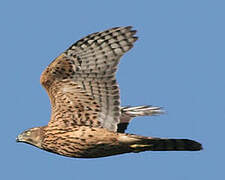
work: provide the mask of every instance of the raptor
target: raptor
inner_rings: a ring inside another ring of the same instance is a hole
[[[42,85],[46,90],[49,96],[51,104],[51,117],[49,123],[45,126],[32,128],[25,131],[18,135],[17,141],[27,143],[35,146],[44,150],[68,157],[85,158],[96,158],[126,153],[148,151],[197,151],[202,149],[201,144],[195,141],[187,139],[175,139],[148,137],[125,133],[127,126],[131,119],[137,116],[149,116],[164,113],[160,107],[148,106],[122,107],[120,104],[120,97],[119,88],[115,76],[120,58],[128,51],[132,48],[134,43],[137,39],[135,30],[129,25],[128,27],[117,27],[101,32],[97,32],[89,35],[78,41],[55,59],[44,71],[41,76],[40,81]]]

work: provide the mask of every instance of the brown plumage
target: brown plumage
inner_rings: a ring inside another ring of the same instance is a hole
[[[53,61],[45,70],[41,76],[40,82],[46,90],[50,98],[52,110],[51,118],[47,126],[32,128],[25,131],[17,137],[17,141],[28,143],[42,149],[62,155],[70,157],[85,158],[94,158],[132,152],[138,152],[151,150],[156,151],[185,150],[189,151],[202,150],[201,143],[186,139],[168,139],[147,137],[123,133],[131,119],[137,116],[146,116],[155,115],[163,113],[162,108],[149,106],[123,107],[120,106],[120,99],[119,88],[115,78],[118,63],[123,54],[132,48],[134,42],[138,39],[133,35],[137,32],[130,27],[117,27],[101,32],[94,33],[78,41]]]

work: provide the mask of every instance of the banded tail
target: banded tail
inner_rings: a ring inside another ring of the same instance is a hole
[[[148,116],[159,115],[165,113],[165,111],[163,111],[161,107],[151,106],[148,105],[144,106],[138,106],[132,107],[128,106],[124,107],[121,107],[121,112],[120,123],[118,125],[117,132],[119,132],[124,133],[127,128],[127,127],[129,123],[134,117],[141,116]]]
[[[202,145],[199,143],[195,141],[187,139],[172,139],[154,138],[146,137],[142,137],[138,139],[141,141],[130,145],[130,147],[132,150],[132,152],[151,151],[198,151],[202,149]]]

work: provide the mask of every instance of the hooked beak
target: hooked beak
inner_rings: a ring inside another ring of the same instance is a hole
[[[21,141],[20,138],[21,140],[21,135],[18,135],[16,138],[16,142],[20,142]]]

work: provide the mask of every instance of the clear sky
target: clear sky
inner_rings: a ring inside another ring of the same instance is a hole
[[[1,168],[0,179],[61,179],[105,179],[109,180],[122,179],[187,180],[202,179],[207,180],[224,178],[225,122],[225,7],[225,1],[213,0],[160,0],[156,1],[146,0],[140,1],[121,0],[105,1],[101,0],[63,1],[52,0],[26,1],[15,1],[9,0],[0,2],[0,21],[1,77],[1,132],[1,160],[0,164]],[[121,90],[122,105],[142,105],[149,104],[164,107],[168,114],[157,117],[145,117],[135,119],[128,128],[128,132],[143,135],[161,137],[188,138],[196,140],[203,144],[204,150],[200,152],[147,152],[136,154],[128,154],[97,159],[77,159],[67,158],[43,151],[27,144],[16,144],[15,139],[18,134],[28,128],[47,124],[50,114],[50,107],[48,98],[46,93],[39,83],[40,74],[50,62],[73,43],[88,34],[117,26],[125,26],[132,25],[138,32],[139,40],[135,43],[135,47],[122,58],[117,76]]]

